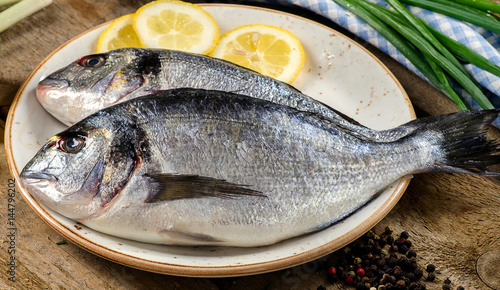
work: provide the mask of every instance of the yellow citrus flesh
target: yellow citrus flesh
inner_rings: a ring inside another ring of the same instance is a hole
[[[134,14],[128,14],[114,20],[105,30],[100,36],[97,45],[96,53],[101,53],[109,51],[116,49],[130,47],[143,47],[138,37],[133,28],[133,22]]]
[[[158,0],[142,6],[135,14],[134,21],[134,28],[144,46],[150,48],[159,48],[181,50],[195,53],[206,54],[213,50],[217,43],[219,32],[217,24],[211,15],[198,6],[190,3],[172,0]]]
[[[261,24],[252,24],[239,27],[226,33],[220,38],[217,46],[210,54],[211,56],[227,60],[237,64],[251,69],[270,77],[275,78],[284,82],[291,83],[296,78],[303,66],[305,61],[304,51],[298,38],[290,32],[279,27]]]

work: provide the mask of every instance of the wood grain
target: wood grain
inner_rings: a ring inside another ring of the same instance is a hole
[[[325,285],[329,289],[344,289],[345,285],[341,283],[330,285],[326,278],[326,267],[332,264],[337,254],[333,253],[318,260],[288,269],[253,276],[215,279],[184,278],[146,272],[117,264],[91,254],[70,243],[57,245],[63,238],[41,220],[18,194],[15,199],[15,225],[17,229],[15,236],[16,282],[10,282],[6,273],[10,261],[8,221],[8,193],[10,176],[5,160],[4,145],[1,141],[0,146],[0,214],[0,289],[266,289],[315,289],[320,285]],[[489,289],[476,273],[476,260],[482,253],[500,248],[500,186],[485,178],[454,174],[422,174],[414,177],[403,197],[397,205],[373,230],[380,232],[387,225],[394,227],[396,232],[409,231],[421,268],[432,262],[437,268],[437,278],[435,282],[427,282],[428,289],[441,289],[443,280],[449,277],[452,281],[452,288],[462,285],[469,289]],[[148,1],[119,0],[99,1],[77,0],[55,0],[52,5],[0,34],[0,103],[3,120],[16,91],[29,74],[43,58],[66,41],[97,25],[133,11]],[[292,10],[292,12],[308,17],[334,28],[358,41],[384,62],[399,79],[420,115],[434,115],[457,111],[456,106],[440,93],[386,55],[330,22],[303,10]]]

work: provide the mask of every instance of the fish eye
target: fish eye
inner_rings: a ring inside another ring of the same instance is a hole
[[[57,142],[56,148],[64,152],[73,154],[77,153],[83,149],[85,145],[86,137],[78,135],[74,136],[69,136],[61,137]]]
[[[106,61],[106,57],[105,56],[101,54],[96,54],[98,55],[89,55],[84,57],[77,61],[78,64],[85,67],[99,67],[103,65]]]

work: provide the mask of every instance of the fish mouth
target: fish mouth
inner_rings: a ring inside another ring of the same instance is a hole
[[[39,94],[44,95],[48,92],[52,90],[62,90],[66,89],[70,86],[70,82],[69,81],[64,79],[59,79],[47,78],[45,79],[40,81],[38,84],[36,91],[37,95]]]
[[[36,96],[40,103],[43,104],[47,103],[52,98],[57,99],[61,96],[68,90],[70,86],[70,81],[62,79],[58,79],[46,78],[38,83],[36,90]]]
[[[57,178],[55,176],[48,174],[39,172],[23,171],[20,175],[20,177],[23,183],[29,185],[37,184],[39,185],[45,183],[52,183],[57,182]]]

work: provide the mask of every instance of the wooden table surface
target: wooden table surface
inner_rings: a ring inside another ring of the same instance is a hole
[[[344,289],[345,283],[332,284],[327,282],[326,268],[338,253],[332,253],[325,258],[292,268],[254,276],[223,278],[186,278],[152,273],[123,266],[96,256],[70,243],[57,245],[63,238],[36,215],[18,193],[15,198],[15,221],[17,229],[14,255],[16,260],[15,283],[9,280],[8,265],[12,256],[8,229],[8,191],[11,178],[5,159],[4,145],[0,142],[0,238],[0,289],[317,289],[321,284],[330,289]],[[455,174],[422,174],[414,177],[402,198],[396,206],[373,230],[380,232],[389,224],[397,232],[408,231],[418,256],[419,266],[423,267],[432,262],[437,268],[437,279],[433,282],[426,282],[428,289],[441,289],[444,279],[450,278],[453,289],[462,284],[466,289],[490,289],[485,282],[494,287],[499,287],[500,281],[498,267],[500,263],[500,186],[486,178]],[[149,1],[143,0],[114,0],[102,1],[80,0],[54,0],[53,4],[0,34],[0,95],[1,119],[5,121],[9,106],[22,83],[39,62],[55,49],[73,37],[95,26],[125,14],[131,13]],[[392,71],[402,84],[414,105],[419,116],[441,114],[456,111],[456,106],[433,88],[384,54],[325,19],[303,10],[291,10],[287,8],[283,10],[314,19],[338,30],[359,42],[379,58]],[[492,258],[484,269],[493,271],[477,273],[476,260],[484,254]],[[1,120],[1,136],[3,140],[4,124]]]

